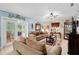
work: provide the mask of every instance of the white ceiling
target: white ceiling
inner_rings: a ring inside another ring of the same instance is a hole
[[[75,14],[76,14],[79,9],[79,4],[74,4],[73,8],[72,6],[71,8],[69,3],[3,3],[1,4],[0,2],[0,10],[2,10],[15,13],[25,16],[29,17],[33,17],[37,19],[42,17],[47,14],[48,10],[51,9],[55,11],[60,13],[61,15],[62,13],[62,17],[67,16],[65,17],[71,16]],[[55,9],[54,10],[54,8],[55,8]]]

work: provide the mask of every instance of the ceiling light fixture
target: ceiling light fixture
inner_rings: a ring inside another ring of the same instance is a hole
[[[58,17],[59,15],[60,17],[60,14],[54,11],[53,12],[50,8],[49,12],[45,17],[48,19],[52,20]],[[54,9],[55,9],[55,8],[54,7]]]

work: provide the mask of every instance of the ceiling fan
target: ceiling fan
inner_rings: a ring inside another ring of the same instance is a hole
[[[56,18],[60,15],[54,12],[50,11],[49,15],[47,16],[46,17],[51,20]]]
[[[70,3],[70,7],[73,7],[74,5],[74,3]]]
[[[55,17],[60,16],[51,12],[50,15],[52,17],[57,18]]]

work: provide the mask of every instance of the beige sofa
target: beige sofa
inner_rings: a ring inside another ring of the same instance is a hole
[[[13,46],[14,50],[18,52],[19,54],[24,55],[39,55],[43,54],[43,53],[35,49],[33,49],[27,45],[22,43],[23,42],[15,41],[14,40]]]
[[[60,46],[56,45],[55,46],[51,46],[44,44],[41,43],[35,40],[33,39],[35,38],[30,39],[32,38],[28,39],[26,39],[26,44],[23,43],[18,41],[14,41],[13,45],[15,52],[16,50],[19,54],[24,55],[61,55],[62,50]],[[43,39],[43,41],[44,41],[44,40]]]

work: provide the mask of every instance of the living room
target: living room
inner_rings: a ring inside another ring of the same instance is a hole
[[[77,3],[28,3],[30,4],[26,3],[3,3],[1,4],[0,2],[0,34],[1,32],[0,37],[0,55],[70,55],[79,54],[79,52],[77,50],[79,49],[78,46],[78,45],[72,43],[70,39],[74,36],[78,34],[76,33],[79,33],[78,28],[79,30],[78,24],[79,26],[79,22],[78,18],[79,12],[78,8],[79,4]],[[71,47],[71,46],[75,46],[76,47]],[[75,42],[79,43],[76,41],[75,41]]]

